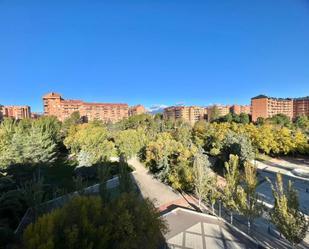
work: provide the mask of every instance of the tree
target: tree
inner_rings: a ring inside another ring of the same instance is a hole
[[[82,119],[79,112],[77,111],[73,112],[70,116],[71,117],[66,118],[63,122],[62,127],[63,130],[65,135],[67,135],[67,133],[71,126],[77,125],[82,123]]]
[[[258,117],[256,123],[257,125],[261,125],[265,124],[265,119],[262,117]]]
[[[28,181],[24,183],[21,190],[24,196],[28,206],[33,212],[35,216],[39,215],[39,205],[43,202],[44,198],[44,188],[43,190],[44,184],[43,186],[44,179],[39,175],[38,177],[33,179],[32,181]]]
[[[275,115],[270,118],[269,117],[269,121],[273,124],[281,126],[290,127],[291,125],[291,121],[289,117],[284,114],[283,114],[280,113]]]
[[[233,224],[233,211],[234,211],[238,210],[239,190],[238,192],[240,178],[239,173],[239,157],[236,155],[232,155],[232,154],[228,157],[230,157],[229,161],[225,163],[226,174],[225,172],[225,174],[226,184],[224,188],[224,193],[223,200],[225,207],[229,209],[230,211],[231,217],[231,224]]]
[[[202,149],[199,149],[194,158],[193,167],[194,183],[194,187],[195,193],[198,198],[199,202],[199,208],[201,208],[201,200],[207,196],[210,189],[209,186],[210,183],[212,178],[210,174],[210,163],[207,156]]]
[[[181,143],[177,141],[168,132],[164,132],[158,134],[156,139],[148,144],[145,149],[145,156],[144,156],[146,164],[150,169],[151,172],[153,173],[163,181],[168,183],[172,185],[175,189],[184,189],[188,190],[192,188],[193,179],[192,164],[193,155],[196,153],[196,147],[192,144],[189,146],[185,146]]]
[[[103,201],[104,202],[108,202],[110,197],[109,192],[107,188],[107,181],[109,180],[110,176],[110,170],[108,166],[106,165],[100,165],[98,169],[99,182],[100,184],[99,190],[101,198]]]
[[[193,132],[193,140],[197,146],[204,146],[204,137],[207,130],[208,123],[204,120],[199,120],[194,124],[192,134]]]
[[[217,105],[215,105],[213,106],[208,109],[209,111],[208,115],[208,119],[209,121],[213,121],[217,120],[220,116],[220,111]]]
[[[247,217],[248,225],[248,230],[250,234],[250,228],[252,223],[254,219],[262,214],[263,209],[263,205],[259,200],[258,193],[257,195],[256,190],[258,183],[258,182],[256,174],[256,169],[251,163],[247,162],[245,162],[244,169],[244,182],[240,190],[239,194],[239,198],[240,212]]]
[[[239,118],[239,122],[243,124],[249,124],[250,122],[250,118],[248,114],[244,113],[240,113]]]
[[[94,249],[135,249],[144,248],[146,244],[148,249],[158,249],[163,234],[167,231],[165,223],[161,217],[159,212],[148,199],[144,200],[136,195],[132,194],[123,194],[109,203],[104,202],[98,197],[75,197],[61,208],[55,210],[38,218],[36,222],[28,226],[24,232],[23,237],[24,247],[27,249],[35,249],[39,248],[44,249],[77,249],[81,248]]]
[[[291,181],[289,181],[287,190],[285,192],[284,188],[281,174],[277,174],[276,182],[274,186],[268,178],[269,183],[270,182],[274,199],[274,206],[270,212],[270,216],[272,221],[275,225],[281,234],[291,243],[293,247],[301,242],[305,238],[309,225],[309,223],[306,218],[304,214],[300,211],[299,206],[298,195],[292,185]]]
[[[224,160],[228,159],[230,154],[233,154],[238,156],[240,161],[241,166],[243,166],[246,161],[249,161],[254,158],[253,148],[251,143],[247,136],[244,134],[238,134],[234,132],[228,132],[223,142],[223,146],[221,150]]]
[[[146,143],[147,140],[144,129],[139,128],[135,130],[131,129],[120,131],[116,134],[114,138],[117,149],[118,155],[123,155],[128,159],[132,157],[137,155],[137,154]]]
[[[40,163],[49,163],[54,161],[57,157],[57,145],[59,137],[58,136],[58,123],[53,119],[43,118],[32,121],[22,121],[18,123],[14,121],[7,120],[1,124],[0,133],[0,164],[6,167],[13,164]]]
[[[114,153],[114,143],[109,140],[108,133],[107,129],[101,125],[94,123],[89,123],[85,124],[81,124],[76,126],[71,126],[67,136],[63,142],[73,155],[78,155],[82,151],[86,153],[90,156],[90,160],[91,164],[103,162],[109,159]]]
[[[120,192],[124,193],[128,193],[132,192],[133,188],[133,184],[131,176],[129,173],[127,166],[126,160],[124,155],[120,155],[119,162],[119,172],[118,176],[119,182],[119,186]]]
[[[56,160],[57,150],[57,146],[54,140],[50,137],[50,133],[47,132],[43,130],[38,127],[33,125],[29,131],[29,135],[26,139],[26,141],[24,145],[25,147],[23,152],[24,154],[23,156],[26,160],[27,161],[31,163],[48,163],[53,162]]]

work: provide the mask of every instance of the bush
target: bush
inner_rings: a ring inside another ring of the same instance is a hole
[[[98,197],[77,197],[73,199],[62,208],[56,210],[39,218],[36,223],[29,225],[24,232],[23,239],[24,245],[26,249],[61,249],[74,248],[101,249],[107,248],[110,249],[134,249],[145,248],[146,244],[148,249],[156,249],[161,241],[161,232],[165,232],[166,228],[164,223],[161,219],[159,213],[149,200],[144,200],[131,193],[129,194],[123,194],[115,200],[109,203],[103,203],[102,199]]]

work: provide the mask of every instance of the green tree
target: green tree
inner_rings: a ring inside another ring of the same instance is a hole
[[[212,180],[210,165],[207,155],[205,155],[203,150],[199,149],[194,158],[193,166],[194,186],[194,190],[199,202],[199,208],[201,208],[201,203],[202,199],[206,197],[210,191],[210,183]]]
[[[248,225],[248,230],[250,234],[250,231],[251,225],[255,218],[260,216],[262,214],[263,210],[263,204],[259,201],[259,197],[257,193],[256,194],[256,190],[258,183],[258,182],[256,174],[256,168],[248,162],[246,162],[244,166],[244,181],[242,187],[240,188],[239,195],[239,200],[240,212],[247,217]]]
[[[220,116],[220,111],[217,105],[215,105],[213,106],[208,109],[209,111],[208,115],[208,119],[209,121],[213,121],[217,120]]]
[[[28,135],[25,140],[23,152],[23,156],[27,162],[34,163],[48,163],[53,162],[56,160],[57,156],[57,146],[55,142],[52,138],[50,133],[41,129],[38,127],[33,125],[30,130]]]
[[[240,119],[239,122],[243,124],[249,124],[250,122],[250,118],[248,114],[244,113],[240,113],[239,118]]]
[[[299,206],[298,195],[292,184],[290,180],[286,192],[284,188],[281,174],[277,174],[276,184],[274,185],[269,181],[271,183],[272,191],[274,199],[274,207],[270,212],[270,216],[272,221],[275,225],[281,234],[291,243],[293,247],[301,242],[305,238],[309,225],[309,223],[304,214],[300,211]]]
[[[257,125],[261,125],[265,124],[265,119],[262,117],[258,117],[256,123]]]
[[[134,185],[133,187],[133,182],[130,174],[128,170],[126,159],[124,155],[120,155],[119,162],[119,172],[118,176],[119,182],[119,186],[120,192],[125,193],[129,193],[133,191]]]
[[[132,157],[137,155],[140,150],[145,146],[147,139],[145,132],[143,129],[140,128],[135,130],[131,129],[120,131],[116,134],[114,138],[115,142],[115,145],[117,149],[118,155],[123,155],[128,159]]]
[[[104,202],[108,202],[110,198],[109,192],[107,188],[107,182],[110,178],[110,168],[106,165],[100,165],[98,168],[99,183],[100,185],[99,190],[101,198],[103,201]]]
[[[280,114],[282,113],[274,115],[270,118],[269,119],[270,123],[272,123],[272,124],[281,126],[290,127],[291,125],[291,121],[289,117],[284,114]]]
[[[239,185],[240,181],[239,164],[239,157],[236,155],[232,155],[232,154],[228,157],[230,157],[229,161],[225,163],[225,167],[226,171],[225,176],[226,184],[224,188],[224,192],[223,199],[224,206],[230,210],[231,220],[231,224],[233,224],[233,211],[238,211],[239,207],[238,203],[239,197]]]
[[[238,156],[240,161],[241,166],[243,166],[246,161],[249,161],[254,158],[253,148],[251,142],[248,137],[244,134],[238,134],[234,132],[228,132],[223,142],[223,146],[221,150],[222,155],[225,161],[228,159],[230,154],[233,154]]]
[[[82,151],[87,154],[90,158],[91,165],[92,164],[103,162],[107,160],[114,155],[115,150],[114,149],[114,143],[109,140],[108,133],[107,129],[101,125],[94,123],[89,123],[85,124],[81,124],[76,126],[71,126],[67,136],[64,141],[64,143],[71,153],[76,156]]]
[[[79,112],[77,111],[73,112],[70,116],[71,117],[66,118],[63,122],[62,127],[63,131],[66,136],[71,126],[77,125],[82,123],[82,119]]]

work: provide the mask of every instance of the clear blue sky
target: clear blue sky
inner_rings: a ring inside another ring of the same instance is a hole
[[[0,0],[0,103],[8,105],[30,105],[34,111],[42,111],[42,95],[51,91],[62,93],[64,98],[81,99],[88,101],[140,103],[149,106],[156,104],[164,104],[169,105],[179,103],[205,105],[213,103],[236,103],[245,104],[250,102],[250,98],[261,93],[280,97],[309,95],[309,0],[303,0],[181,0],[118,0],[49,0]]]

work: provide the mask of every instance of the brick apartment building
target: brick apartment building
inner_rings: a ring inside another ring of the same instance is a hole
[[[298,116],[305,115],[309,116],[309,96],[306,97],[296,98],[293,99],[293,116],[294,118]]]
[[[233,105],[231,106],[230,107],[230,112],[234,113],[238,115],[242,113],[251,114],[251,106],[249,105]]]
[[[164,118],[169,119],[176,120],[178,119],[183,120],[191,124],[192,125],[196,122],[200,120],[205,120],[207,116],[207,108],[195,106],[172,106],[164,109]]]
[[[142,105],[137,105],[135,106],[129,107],[129,116],[139,115],[142,114],[146,113],[146,110],[144,106]]]
[[[31,117],[31,110],[30,106],[1,106],[0,104],[0,119],[2,119],[6,117],[14,118],[14,119],[18,120]]]
[[[49,116],[53,116],[57,117],[61,121],[62,121],[69,117],[72,113],[78,111],[85,121],[100,120],[104,122],[116,122],[124,118],[127,118],[129,114],[129,108],[127,104],[101,103],[88,103],[81,100],[66,100],[62,98],[60,94],[52,92],[47,94],[43,96],[44,110],[44,115]]]
[[[277,114],[283,114],[287,116],[291,119],[295,119],[297,116],[304,115],[309,115],[309,97],[297,98],[278,98],[270,97],[263,95],[259,95],[251,99],[252,116],[252,121],[256,122],[259,117],[268,118],[273,116]]]
[[[209,115],[211,113],[213,108],[217,108],[219,116],[223,116],[228,114],[229,113],[234,113],[238,115],[242,113],[251,114],[251,106],[249,105],[215,105],[207,107]]]
[[[61,122],[68,117],[74,112],[78,111],[85,121],[100,120],[104,122],[116,122],[128,117],[129,113],[129,108],[127,104],[119,103],[89,103],[79,100],[67,100],[63,99],[61,95],[57,93],[52,92],[47,94],[43,96],[44,110],[44,115],[57,117]]]

